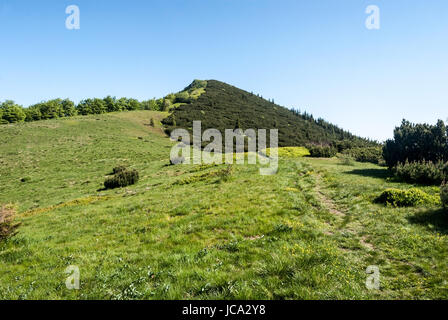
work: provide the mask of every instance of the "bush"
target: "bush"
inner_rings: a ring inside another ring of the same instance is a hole
[[[448,184],[444,183],[443,183],[440,188],[440,196],[442,204],[444,208],[448,208]]]
[[[440,199],[436,196],[430,195],[417,188],[412,188],[408,190],[394,189],[387,189],[377,198],[376,198],[375,202],[393,206],[396,207],[409,207],[421,205],[436,205],[440,204]]]
[[[125,171],[128,169],[124,166],[116,166],[118,167],[114,167],[112,171],[112,174],[117,174],[121,172]]]
[[[66,116],[65,115],[65,111],[68,113],[76,113],[76,110],[70,110],[70,100],[66,100],[56,99],[46,101],[30,106],[28,111],[26,111],[27,121],[43,120],[48,119],[52,119]],[[64,105],[66,109],[64,112]]]
[[[64,117],[68,117],[75,116],[77,113],[74,102],[68,99],[65,99],[60,102],[61,106],[62,104],[63,115]]]
[[[343,154],[351,157],[355,160],[359,162],[368,162],[376,164],[378,164],[383,160],[382,151],[382,147],[354,147],[356,148],[347,149],[343,151]]]
[[[334,157],[337,153],[337,149],[333,147],[329,146],[328,146],[311,145],[307,147],[310,153],[311,158],[312,157],[321,158],[329,158]]]
[[[439,185],[448,178],[448,164],[441,161],[435,163],[428,161],[411,162],[406,161],[405,163],[398,163],[392,170],[395,176],[401,180],[408,182],[414,183],[427,184],[432,184]]]
[[[17,229],[20,224],[21,223],[14,223],[15,216],[16,212],[14,208],[10,206],[4,206],[4,205],[0,207],[0,241],[13,236],[17,233]]]
[[[105,188],[108,189],[120,188],[123,187],[137,183],[139,179],[139,176],[138,171],[125,169],[125,170],[120,171],[113,176],[106,179],[104,183]]]
[[[83,100],[78,104],[77,108],[77,112],[82,115],[95,114],[100,114],[105,113],[107,112],[107,108],[106,103],[104,100],[97,98],[93,98],[95,99],[87,99]]]
[[[1,123],[13,123],[22,122],[26,119],[26,115],[22,107],[14,103],[13,101],[8,100],[0,104]]]
[[[141,107],[143,110],[147,110],[160,111],[160,107],[155,99],[149,99],[151,100],[142,101],[141,103]]]
[[[354,159],[349,155],[345,154],[341,154],[337,156],[340,161],[340,163],[341,165],[352,166],[355,164]]]
[[[25,109],[24,110],[24,111],[26,115],[25,121],[29,122],[33,121],[37,121],[42,119],[42,115],[39,107],[37,106],[31,106]]]

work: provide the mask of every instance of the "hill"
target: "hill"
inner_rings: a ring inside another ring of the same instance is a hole
[[[247,92],[222,82],[214,80],[201,81],[196,80],[182,92],[177,95],[168,96],[175,102],[183,102],[175,104],[171,111],[171,115],[162,121],[169,132],[175,128],[183,128],[191,130],[193,121],[199,119],[202,123],[202,129],[215,128],[224,133],[224,129],[232,129],[239,125],[243,129],[272,129],[277,128],[279,132],[279,146],[283,147],[292,146],[303,146],[310,144],[332,145],[342,150],[349,147],[360,146],[377,146],[377,143],[356,136],[322,119],[314,119],[312,115],[285,108],[252,93]],[[179,100],[177,98],[200,87],[204,88],[200,95],[196,95],[194,98]]]
[[[438,206],[421,206],[413,208],[395,208],[371,202],[387,187],[407,189],[411,185],[391,181],[387,169],[371,164],[354,163],[346,164],[337,159],[321,159],[301,158],[290,149],[280,153],[278,175],[260,176],[258,165],[189,165],[169,166],[169,154],[173,143],[164,135],[159,123],[167,114],[153,111],[131,111],[39,121],[0,126],[0,204],[12,203],[17,209],[18,235],[0,243],[0,299],[395,299],[447,299],[448,226],[444,214]],[[139,171],[140,179],[137,184],[121,189],[101,190],[105,177],[119,164]],[[366,267],[377,265],[381,273],[381,290],[366,289]],[[80,290],[68,290],[65,285],[68,275],[64,272],[68,266],[78,266],[80,271]],[[427,192],[436,195],[439,188],[421,187]],[[147,125],[152,117],[155,121],[155,128]]]

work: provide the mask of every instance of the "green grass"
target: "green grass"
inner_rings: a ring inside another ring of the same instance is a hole
[[[278,175],[261,176],[256,165],[187,165],[169,166],[169,155],[172,144],[158,128],[148,127],[150,117],[160,121],[164,114],[147,111],[139,111],[47,121],[0,127],[0,203],[14,203],[19,210],[18,221],[22,222],[18,235],[0,244],[0,299],[392,299],[409,298],[416,299],[447,299],[448,215],[438,207],[394,208],[372,203],[385,188],[408,189],[410,185],[395,182],[389,178],[387,170],[374,165],[355,163],[346,167],[338,159],[280,158]],[[122,189],[99,191],[107,174],[117,165],[125,165],[141,172],[138,184]],[[66,290],[64,269],[70,265],[78,265],[81,273],[81,290]],[[377,264],[381,273],[381,289],[370,291],[365,288],[366,268]],[[423,187],[424,192],[437,195],[438,188]]]

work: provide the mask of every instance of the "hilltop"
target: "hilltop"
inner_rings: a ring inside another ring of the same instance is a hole
[[[171,115],[161,122],[167,127],[168,132],[176,128],[185,128],[191,130],[193,121],[198,120],[202,121],[202,129],[215,128],[223,133],[225,129],[232,129],[238,126],[242,129],[272,129],[277,128],[279,132],[279,146],[283,147],[290,146],[304,146],[308,144],[312,144],[340,146],[344,143],[345,147],[364,146],[378,146],[376,142],[358,137],[322,119],[315,119],[312,115],[283,107],[254,94],[216,80],[210,80],[204,81],[196,80],[180,93],[164,97],[174,103],[171,109]],[[188,99],[189,92],[196,91],[196,96]],[[199,95],[197,93],[199,88],[203,88]]]

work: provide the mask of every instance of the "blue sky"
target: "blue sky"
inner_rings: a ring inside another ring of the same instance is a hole
[[[22,1],[0,0],[0,100],[11,99],[25,106],[50,98],[67,97],[77,101],[86,97],[123,96],[144,99],[163,96],[181,89],[195,79],[217,79],[276,100],[279,104],[308,111],[359,135],[381,140],[391,137],[393,129],[404,118],[417,122],[434,122],[439,119],[447,120],[448,113],[448,0],[306,0],[152,0],[140,1],[72,0]],[[80,8],[81,18],[80,30],[66,30],[65,25],[65,7],[74,4]],[[376,5],[381,9],[381,30],[368,30],[364,23],[367,17],[365,10],[368,5]]]

